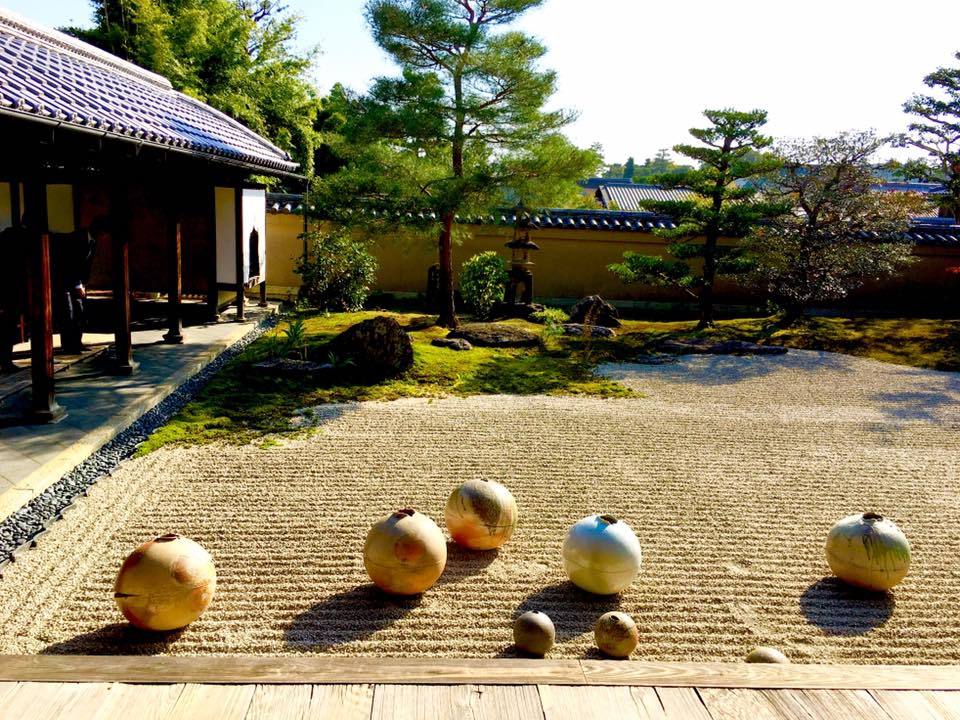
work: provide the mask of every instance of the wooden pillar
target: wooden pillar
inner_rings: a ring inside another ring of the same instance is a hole
[[[245,240],[243,230],[243,190],[242,186],[237,186],[234,193],[235,201],[235,256],[236,318],[238,322],[244,319],[244,295],[245,289],[244,276],[244,252]]]
[[[171,344],[183,343],[182,321],[182,228],[176,201],[172,200],[172,195],[167,207],[167,223],[168,245],[167,249],[168,263],[168,300],[167,304],[168,324],[168,330],[163,337],[165,342]],[[167,192],[171,192],[172,184],[166,187]]]
[[[208,272],[207,307],[208,320],[216,321],[219,314],[219,298],[217,249],[218,245],[217,228],[216,197],[216,184],[210,179],[204,191],[208,199],[208,209],[207,214],[209,227],[208,228],[209,259]]]
[[[53,350],[53,318],[51,284],[50,239],[48,224],[46,186],[40,178],[33,177],[25,185],[25,219],[28,224],[27,231],[30,244],[30,267],[32,295],[30,324],[32,395],[30,414],[32,421],[46,423],[55,422],[65,417],[66,412],[57,402],[55,394]]]
[[[262,308],[268,307],[267,298],[267,284],[265,279],[260,282],[259,287],[260,296],[258,306]]]
[[[113,257],[113,290],[115,310],[115,337],[116,357],[113,372],[119,375],[130,375],[136,373],[137,365],[133,359],[132,348],[131,315],[131,294],[129,268],[129,251],[131,220],[127,185],[118,183],[112,188],[110,205],[112,253]]]

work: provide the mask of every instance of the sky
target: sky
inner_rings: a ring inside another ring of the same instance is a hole
[[[922,77],[939,66],[959,64],[952,55],[960,49],[960,1],[928,0],[915,5],[883,0],[807,0],[803,3],[787,3],[782,0],[680,0],[652,2],[641,0],[548,0],[520,21],[519,28],[538,37],[549,49],[543,64],[558,72],[558,88],[551,105],[580,113],[566,133],[579,145],[601,144],[608,162],[623,162],[630,154],[639,161],[688,138],[687,128],[701,126],[705,107],[765,108],[769,114],[768,132],[777,137],[804,137],[872,127],[882,134],[903,131],[907,120],[900,106],[914,92],[923,91]],[[314,71],[317,88],[326,92],[336,81],[363,92],[373,77],[397,72],[386,56],[373,42],[363,20],[363,0],[288,0],[291,8],[302,15],[299,42],[304,46],[319,45],[321,52]],[[47,25],[88,24],[90,12],[88,0],[0,0],[0,5]],[[908,151],[889,150],[882,155],[904,158]]]

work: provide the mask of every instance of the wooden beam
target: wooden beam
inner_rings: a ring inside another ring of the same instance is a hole
[[[116,656],[25,655],[21,656],[0,656],[0,681],[68,682],[138,682],[161,683],[280,684],[312,683],[317,684],[404,684],[421,682],[429,684],[584,684],[584,677],[577,660],[457,660],[402,658],[339,658],[316,656]]]
[[[32,177],[25,184],[25,214],[27,237],[30,244],[30,279],[32,288],[30,329],[31,337],[31,370],[32,392],[30,415],[33,421],[41,423],[55,422],[65,417],[66,412],[57,402],[55,394],[53,347],[53,321],[51,279],[50,237],[48,227],[46,185],[40,177]]]
[[[168,330],[163,337],[165,342],[171,344],[179,344],[183,342],[182,321],[182,229],[177,202],[173,199],[172,186],[167,186],[166,191],[170,193],[171,202],[167,204],[167,232],[168,238],[167,257],[168,263],[167,276],[168,303],[167,301]]]
[[[113,293],[115,308],[115,337],[116,357],[112,370],[116,375],[131,375],[136,372],[137,366],[132,353],[131,310],[131,294],[129,268],[129,250],[131,223],[127,185],[116,181],[111,190],[110,206],[113,265]]]
[[[209,253],[207,303],[207,314],[209,320],[214,321],[218,318],[219,310],[218,266],[217,251],[218,242],[217,229],[216,196],[216,183],[211,179],[207,183],[203,191],[207,197],[207,216],[209,225],[207,236],[207,240],[209,247]]]
[[[245,241],[243,229],[243,187],[238,185],[234,190],[235,206],[235,258],[236,316],[237,321],[244,320],[245,289],[244,266],[244,253]]]
[[[0,657],[0,682],[120,682],[254,684],[434,684],[527,685],[531,684],[709,688],[923,690],[960,690],[960,666],[845,665],[714,663],[663,663],[636,661],[492,659],[488,660],[415,658],[349,658],[314,656],[127,656],[19,655]]]

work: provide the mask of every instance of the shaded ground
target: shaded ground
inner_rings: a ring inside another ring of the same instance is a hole
[[[723,321],[707,333],[694,331],[694,322],[651,322],[626,320],[614,339],[564,337],[540,325],[514,319],[508,323],[538,333],[543,343],[537,348],[479,348],[464,353],[432,346],[430,341],[447,333],[433,325],[435,318],[411,312],[365,312],[328,315],[304,315],[307,351],[323,362],[323,345],[351,325],[379,314],[392,315],[409,331],[414,344],[415,365],[403,378],[373,383],[357,375],[355,369],[344,365],[316,379],[279,377],[257,371],[251,366],[269,355],[274,337],[284,332],[284,326],[254,344],[215,379],[193,403],[157,433],[141,448],[141,455],[168,444],[194,444],[214,441],[247,442],[269,433],[289,431],[288,418],[295,409],[318,404],[406,398],[505,394],[526,395],[576,395],[602,397],[626,397],[632,393],[622,385],[595,375],[597,364],[607,361],[626,361],[653,350],[664,339],[702,337],[745,340],[846,353],[897,363],[937,369],[960,369],[960,320],[814,318],[789,330],[781,330],[772,318]]]
[[[960,376],[830,354],[795,352],[774,358],[693,357],[662,366],[606,365],[599,372],[633,387],[642,397],[611,399],[537,396],[422,399],[326,406],[313,413],[317,433],[266,444],[166,448],[125,464],[5,572],[0,588],[0,652],[316,653],[488,657],[512,654],[511,621],[526,609],[538,608],[552,615],[559,633],[553,657],[591,656],[593,621],[615,606],[634,615],[642,638],[635,658],[663,660],[737,660],[758,644],[780,646],[795,662],[960,663],[960,410]],[[362,546],[368,526],[399,506],[413,506],[441,522],[446,497],[458,481],[483,476],[503,481],[517,497],[522,524],[501,551],[473,554],[451,545],[446,571],[436,586],[420,598],[392,600],[371,587],[362,568]],[[195,537],[213,553],[219,573],[218,595],[203,619],[179,634],[157,638],[129,631],[111,600],[114,575],[125,554],[145,539],[168,531]],[[889,596],[862,595],[832,581],[822,551],[828,527],[842,515],[869,509],[890,515],[913,542],[914,564],[906,581]],[[632,525],[644,546],[644,570],[636,583],[618,598],[592,597],[572,587],[563,575],[560,550],[566,529],[583,514],[610,511]]]

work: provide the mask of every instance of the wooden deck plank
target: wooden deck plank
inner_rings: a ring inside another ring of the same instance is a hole
[[[22,683],[9,696],[5,701],[0,718],[22,720],[53,720],[70,716],[66,713],[74,700],[82,694],[85,684],[52,683]],[[99,689],[95,685],[93,690]]]
[[[768,703],[778,712],[784,717],[796,720],[816,720],[816,718],[812,715],[807,703],[802,700],[797,698],[795,693],[791,690],[775,689],[758,689],[757,691],[763,694]]]
[[[313,685],[310,708],[308,716],[309,720],[367,720],[371,717],[374,692],[374,686],[367,684],[357,685]]]
[[[664,720],[663,710],[654,690],[646,687],[654,695],[652,705],[645,693],[635,699],[629,687],[607,686],[586,687],[582,686],[545,686],[538,687],[544,720],[608,720],[613,717],[622,720]]]
[[[490,660],[441,660],[410,658],[348,658],[245,656],[103,656],[55,655],[23,656],[0,656],[0,681],[173,683],[264,684],[376,684],[403,683],[456,684],[585,684],[584,676],[578,661],[506,659]]]
[[[312,685],[258,685],[255,689],[246,716],[246,720],[305,720],[309,715],[311,705]]]
[[[665,716],[669,720],[712,720],[710,713],[704,704],[697,690],[691,687],[669,687],[661,688],[657,687],[656,691],[663,707]]]
[[[582,660],[581,664],[587,684],[608,685],[628,685],[668,687],[791,688],[837,689],[922,689],[947,690],[960,689],[960,666],[836,665],[720,663],[658,663],[638,661],[623,662],[595,660]]]
[[[699,688],[698,692],[703,703],[714,720],[794,720],[795,715],[786,714],[769,702],[762,691],[753,689],[731,688]]]
[[[180,684],[148,685],[139,685],[116,683],[111,685],[110,691],[98,712],[94,717],[98,720],[130,720],[135,717],[139,720],[165,720],[176,704],[185,687]]]
[[[169,720],[245,720],[256,688],[254,685],[235,685],[192,684],[185,686],[175,705],[167,716]]]
[[[862,720],[890,720],[889,716],[866,690],[842,689],[809,689],[790,691],[813,717],[828,720],[848,720],[853,717]]]
[[[941,720],[945,716],[936,709],[924,695],[918,691],[898,690],[894,691],[882,690],[873,690],[869,692],[892,720]]]
[[[372,720],[462,720],[467,717],[476,720],[544,720],[536,686],[428,685],[376,685],[371,716]]]
[[[953,691],[943,691],[935,692],[927,691],[921,693],[928,702],[933,707],[946,718],[950,720],[960,720],[960,693]]]

